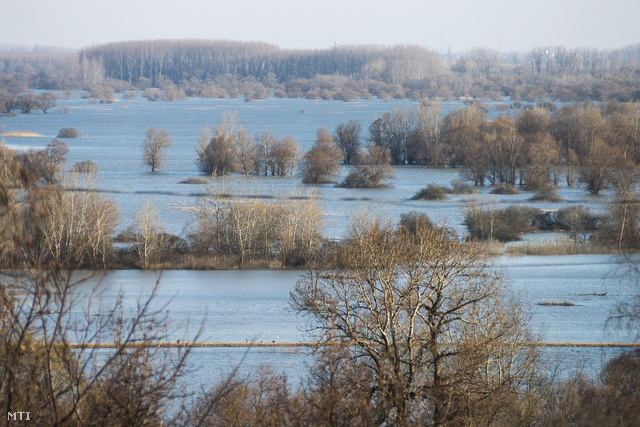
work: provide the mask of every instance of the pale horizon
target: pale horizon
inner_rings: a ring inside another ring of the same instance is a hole
[[[327,0],[321,4],[286,0],[261,1],[253,0],[218,1],[188,0],[177,2],[158,0],[91,2],[84,0],[27,0],[3,5],[0,45],[60,47],[75,50],[105,43],[136,40],[181,39],[231,40],[265,42],[283,49],[325,49],[337,45],[384,45],[413,44],[443,52],[460,52],[480,47],[506,52],[525,52],[540,46],[588,47],[605,50],[620,48],[640,42],[640,27],[636,22],[640,12],[640,2],[613,0],[605,4],[593,1],[543,0],[525,3],[502,0],[473,1],[469,0],[432,1],[428,0],[398,0],[394,3],[378,0],[364,2]]]

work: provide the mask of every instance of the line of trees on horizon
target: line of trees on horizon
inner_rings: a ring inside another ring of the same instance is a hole
[[[22,92],[28,88],[57,90],[66,89],[90,89],[106,85],[116,90],[157,88],[172,91],[179,90],[190,96],[215,97],[244,97],[248,100],[264,98],[269,96],[300,97],[347,100],[357,98],[437,98],[466,97],[499,99],[507,95],[515,100],[559,99],[565,101],[588,100],[609,100],[626,101],[640,99],[640,44],[609,50],[555,46],[536,47],[525,53],[502,53],[491,49],[479,47],[460,54],[441,54],[434,50],[415,45],[380,46],[372,45],[342,46],[319,50],[285,50],[266,43],[253,42],[198,40],[148,40],[110,43],[81,49],[77,54],[11,53],[0,54],[0,88]]]

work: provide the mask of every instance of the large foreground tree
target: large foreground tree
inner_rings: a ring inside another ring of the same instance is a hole
[[[309,318],[311,327],[323,347],[327,363],[339,366],[345,382],[363,390],[371,414],[376,414],[375,424],[397,425],[490,424],[508,416],[511,420],[526,416],[523,404],[534,390],[538,355],[535,349],[526,345],[532,339],[525,314],[505,288],[508,283],[504,277],[486,267],[477,246],[461,242],[446,229],[426,226],[399,230],[375,222],[354,228],[343,261],[344,267],[338,271],[315,270],[300,281],[292,294],[292,306]]]

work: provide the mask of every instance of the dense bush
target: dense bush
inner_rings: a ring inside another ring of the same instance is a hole
[[[79,131],[75,128],[70,127],[72,128],[64,128],[59,131],[57,137],[60,138],[79,138],[81,135]]]
[[[571,206],[554,211],[550,211],[540,212],[536,219],[536,224],[539,229],[545,231],[556,231],[560,230],[569,232],[574,240],[583,240],[587,233],[595,231],[598,226],[598,216],[590,211],[589,209],[583,206]]]
[[[99,169],[96,163],[90,160],[86,160],[84,161],[78,161],[73,164],[71,171],[75,173],[98,173]]]
[[[538,229],[535,225],[536,218],[540,211],[539,209],[520,206],[511,206],[501,210],[496,209],[492,206],[484,208],[472,203],[465,210],[465,223],[472,237],[476,239],[483,240],[513,241],[521,239],[519,234],[533,232]]]
[[[395,177],[395,172],[389,163],[391,159],[388,148],[380,147],[372,147],[361,153],[358,153],[357,158],[356,165],[339,186],[349,188],[375,188],[388,187],[388,182]]]
[[[414,211],[409,211],[400,215],[400,218],[398,228],[401,232],[405,232],[411,235],[417,235],[421,229],[426,228],[432,228],[433,226],[431,221],[425,213]]]
[[[474,192],[473,188],[469,185],[458,179],[456,179],[451,181],[451,187],[446,191],[450,194],[470,194]]]
[[[302,182],[309,184],[319,184],[333,182],[333,176],[338,173],[340,169],[340,165],[344,160],[344,155],[342,151],[334,141],[332,137],[328,132],[326,128],[319,128],[317,132],[317,138],[312,147],[303,157],[300,163],[300,170],[302,177]]]
[[[502,195],[515,195],[520,194],[520,192],[515,186],[509,185],[500,185],[491,191],[491,194]]]
[[[536,194],[529,199],[532,201],[544,201],[551,202],[562,201],[563,199],[559,196],[555,187],[548,187],[544,189],[536,192]]]
[[[608,206],[604,215],[601,216],[599,226],[597,231],[593,237],[601,243],[622,249],[636,249],[640,247],[640,204],[637,199],[622,199]]]
[[[190,177],[189,179],[183,180],[178,183],[183,184],[197,184],[195,185],[204,184],[208,184],[209,182],[207,179],[199,177]]]
[[[416,194],[411,198],[417,200],[447,200],[447,189],[441,186],[433,184],[429,184],[428,187],[422,189]]]

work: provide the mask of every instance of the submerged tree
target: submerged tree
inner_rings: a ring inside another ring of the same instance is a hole
[[[304,183],[314,184],[332,182],[331,176],[337,173],[344,158],[344,154],[333,140],[326,128],[319,128],[317,132],[317,138],[312,147],[303,157],[300,166],[302,177]]]
[[[334,139],[337,144],[344,154],[344,164],[351,164],[356,158],[360,149],[360,138],[361,126],[359,122],[351,120],[346,123],[340,123],[335,130]]]
[[[135,250],[138,256],[140,268],[144,269],[148,268],[151,263],[158,260],[161,257],[164,244],[164,231],[156,209],[152,201],[147,201],[140,204],[138,211],[136,212],[132,226],[136,241],[135,244]]]
[[[162,167],[166,159],[166,150],[172,145],[170,134],[164,129],[159,129],[152,127],[146,131],[146,137],[143,142],[143,161],[145,165],[150,167],[152,172],[161,167]]]
[[[365,152],[361,153],[357,156],[357,162],[355,167],[347,176],[341,186],[349,188],[376,188],[388,186],[387,182],[395,178],[395,170],[390,166],[391,157],[388,149],[376,146],[370,146]]]

